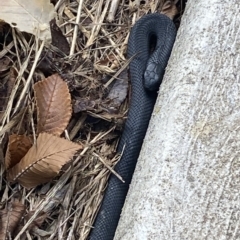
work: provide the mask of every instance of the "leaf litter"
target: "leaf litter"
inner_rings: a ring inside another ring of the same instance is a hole
[[[105,190],[108,177],[111,172],[121,178],[113,171],[114,166],[119,159],[116,148],[128,108],[128,84],[127,65],[129,61],[125,60],[128,36],[131,27],[138,18],[147,13],[161,11],[173,18],[176,14],[176,3],[180,13],[184,7],[183,1],[170,0],[146,1],[95,1],[91,0],[83,1],[61,1],[53,0],[54,10],[57,14],[55,19],[48,20],[53,40],[51,45],[47,45],[42,42],[39,34],[33,35],[25,33],[23,29],[0,22],[0,90],[3,94],[4,101],[0,99],[0,164],[1,169],[0,188],[0,226],[5,226],[0,232],[1,239],[33,239],[37,237],[41,239],[86,239],[91,229]],[[5,220],[13,218],[12,224]],[[180,16],[175,21],[179,22]],[[14,211],[6,210],[10,208]]]

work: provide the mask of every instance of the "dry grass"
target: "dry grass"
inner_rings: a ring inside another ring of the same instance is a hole
[[[5,44],[0,53],[0,59],[9,59],[7,70],[0,72],[1,85],[0,92],[4,97],[0,102],[1,109],[0,120],[1,118],[0,134],[1,150],[0,148],[1,168],[0,191],[2,209],[8,202],[18,199],[27,209],[21,224],[20,230],[15,239],[35,239],[36,235],[40,239],[86,239],[93,224],[96,213],[101,201],[108,177],[119,157],[115,152],[119,134],[128,106],[128,99],[118,110],[111,111],[106,97],[111,89],[113,80],[122,77],[118,75],[127,67],[125,56],[130,28],[138,18],[147,13],[161,11],[172,16],[176,15],[174,1],[146,1],[94,0],[64,1],[59,0],[55,5],[57,13],[58,23],[70,46],[64,54],[65,44],[46,47],[35,38],[8,27],[0,31],[6,35],[1,42]],[[86,148],[69,164],[65,166],[60,176],[52,182],[28,191],[18,184],[11,185],[7,182],[4,167],[4,153],[9,135],[14,133],[31,135],[35,132],[36,118],[36,110],[33,89],[33,83],[53,73],[58,72],[67,82],[71,91],[74,107],[77,101],[87,100],[92,101],[95,105],[89,108],[89,102],[85,111],[76,112],[73,116],[68,128],[64,135],[74,141],[80,141]],[[48,214],[41,220],[43,212]]]

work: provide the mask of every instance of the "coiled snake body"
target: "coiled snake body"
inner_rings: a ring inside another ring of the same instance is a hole
[[[131,31],[128,43],[128,58],[135,56],[130,64],[130,73],[132,89],[131,96],[131,101],[127,120],[125,124],[123,133],[119,143],[118,150],[120,153],[124,149],[121,159],[116,165],[115,170],[124,179],[125,183],[122,183],[117,177],[112,174],[109,180],[105,195],[93,228],[90,234],[90,240],[112,240],[114,236],[121,212],[129,187],[142,144],[157,96],[157,91],[161,82],[172,48],[176,34],[176,30],[174,24],[167,16],[159,14],[149,14],[141,18],[133,27]],[[153,53],[150,50],[152,41],[155,45]]]

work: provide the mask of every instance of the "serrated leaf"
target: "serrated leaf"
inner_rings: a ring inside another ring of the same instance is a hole
[[[72,114],[71,98],[67,84],[64,82],[58,74],[55,74],[39,82],[34,85],[34,90],[36,99],[38,114],[37,132],[47,132],[56,135],[60,136],[67,126]]]
[[[6,169],[8,169],[20,162],[20,161],[26,154],[31,147],[32,146],[32,142],[31,138],[25,135],[20,135],[14,134],[9,136],[8,146],[7,148],[5,160],[5,165]]]
[[[8,171],[8,181],[18,181],[22,185],[27,188],[32,188],[40,184],[46,183],[56,176],[57,176],[63,165],[67,163],[73,156],[76,151],[82,149],[81,145],[74,143],[62,138],[57,137],[53,135],[46,133],[40,133],[37,139],[36,144],[32,146],[28,152],[22,160]]]
[[[25,211],[25,206],[17,200],[10,203],[8,203],[6,208],[1,210],[0,211],[0,239],[9,239],[9,235],[12,236],[18,225]]]
[[[45,40],[51,43],[51,35],[49,23],[55,16],[55,12],[53,4],[51,4],[49,0],[1,0],[0,14],[0,18],[12,26],[17,28],[21,31],[27,32],[38,36],[41,40]]]

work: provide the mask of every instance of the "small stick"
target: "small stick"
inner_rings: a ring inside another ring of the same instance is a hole
[[[77,16],[76,21],[76,23],[74,27],[74,30],[72,43],[70,51],[70,56],[74,54],[74,51],[77,37],[79,26],[78,26],[80,19],[82,7],[83,0],[80,0],[78,8]]]
[[[29,75],[25,85],[22,91],[16,106],[14,110],[13,114],[17,112],[24,98],[25,97],[30,85],[34,71],[35,71],[38,61],[39,58],[42,52],[43,48],[45,44],[45,41],[42,41],[42,43],[38,51],[34,60],[34,62]]]
[[[112,1],[109,12],[108,17],[109,18],[107,18],[109,22],[112,22],[113,21],[118,7],[120,0],[112,0]]]
[[[96,19],[98,21],[97,23],[99,24],[95,25],[94,26],[92,30],[91,35],[87,42],[85,47],[89,47],[94,41],[97,36],[98,36],[99,32],[102,27],[102,24],[104,19],[107,12],[108,7],[110,2],[110,0],[107,0],[106,2],[103,10],[102,13],[99,18],[95,19],[93,18],[94,23],[96,23]],[[99,9],[101,6],[101,1],[99,4]]]

